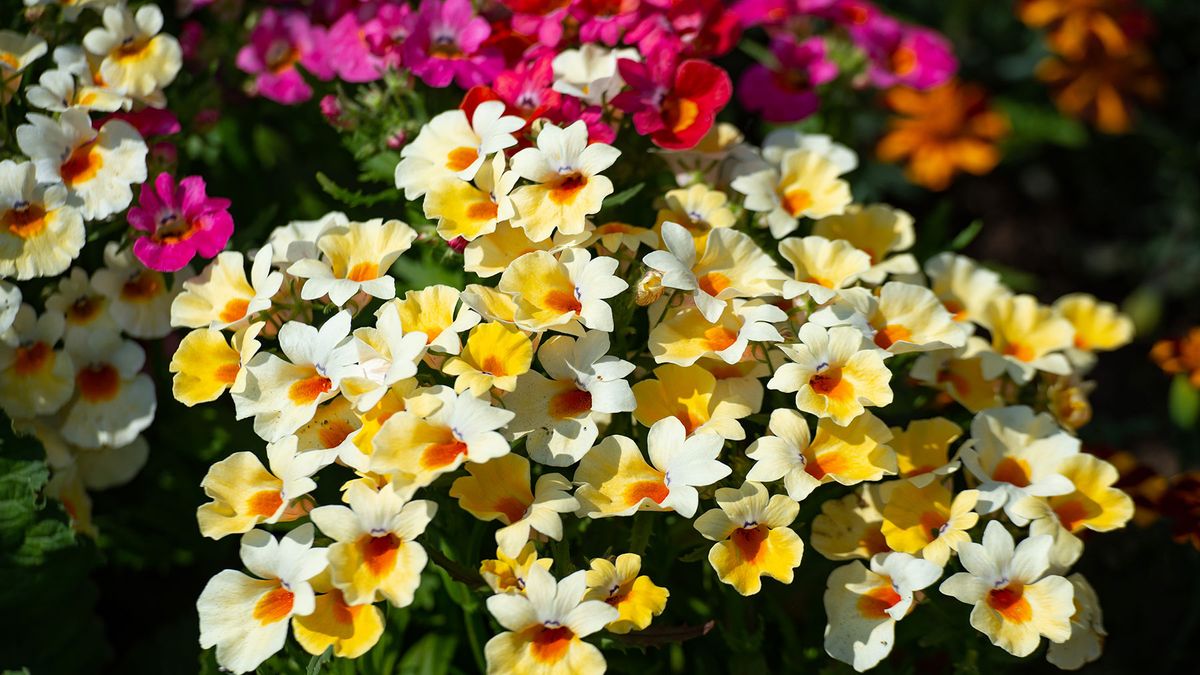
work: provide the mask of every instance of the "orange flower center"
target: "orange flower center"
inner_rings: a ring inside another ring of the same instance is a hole
[[[312,375],[296,381],[291,384],[288,390],[288,397],[294,404],[299,406],[312,404],[322,395],[332,390],[332,381],[314,371]]]
[[[422,452],[419,460],[422,468],[429,470],[441,469],[457,462],[460,457],[468,455],[468,445],[452,437],[445,442],[429,444]]]
[[[367,262],[355,264],[348,272],[346,279],[357,282],[362,282],[371,280],[379,277],[378,264]]]
[[[254,619],[258,620],[263,625],[268,625],[285,619],[292,611],[294,598],[293,593],[280,586],[264,594],[256,603],[252,613]]]
[[[379,578],[391,572],[395,565],[399,547],[404,542],[394,534],[388,533],[381,536],[364,535],[358,542],[364,564],[374,577]]]
[[[715,297],[727,288],[731,287],[731,281],[726,275],[716,272],[709,272],[698,279],[698,285],[707,294]]]
[[[731,541],[735,544],[743,559],[748,562],[755,563],[764,550],[766,541],[770,531],[768,527],[762,524],[751,527],[746,527],[735,530],[730,536]]]
[[[567,653],[572,642],[575,638],[574,634],[568,627],[546,627],[537,628],[531,642],[531,651],[534,658],[541,663],[549,664],[556,663],[563,659]]]
[[[477,221],[483,221],[495,219],[498,213],[498,205],[490,201],[480,201],[471,204],[466,210],[466,214],[469,219]]]
[[[67,319],[73,323],[80,324],[87,323],[98,316],[104,307],[105,303],[103,298],[99,296],[85,296],[77,299],[67,310]]]
[[[146,269],[124,283],[121,290],[121,298],[132,301],[145,301],[156,297],[164,288],[164,283],[161,274]]]
[[[815,374],[809,379],[809,385],[816,394],[839,400],[847,398],[852,394],[851,384],[843,378],[841,368],[834,367]]]
[[[69,187],[92,180],[103,166],[103,158],[96,149],[98,137],[74,149],[70,156],[60,167],[60,175],[64,184]]]
[[[488,355],[484,360],[481,366],[481,372],[494,376],[506,376],[506,369],[502,361],[496,355]]]
[[[221,365],[216,368],[213,374],[214,378],[219,382],[227,384],[233,384],[236,380],[241,368],[239,363],[235,362],[231,363],[226,363]]]
[[[661,478],[658,480],[648,480],[635,482],[629,485],[625,491],[625,501],[627,505],[632,505],[640,503],[644,499],[649,499],[655,503],[660,504],[666,499],[669,494],[669,490]]]
[[[253,494],[248,501],[247,508],[249,514],[266,518],[272,517],[283,503],[282,496],[280,490],[263,490]]]
[[[1023,460],[1011,457],[1004,457],[997,464],[993,472],[992,478],[997,481],[1006,482],[1018,487],[1026,487],[1031,483],[1028,463]]]
[[[15,351],[14,371],[21,376],[29,376],[41,369],[55,357],[50,345],[40,341],[27,345],[18,347]]]
[[[901,597],[890,584],[883,585],[873,588],[860,596],[857,605],[860,614],[867,618],[879,620],[891,618],[886,611],[901,601]]]
[[[110,364],[105,363],[88,366],[80,370],[77,375],[77,386],[81,397],[88,402],[95,403],[107,401],[116,397],[120,390],[120,377],[118,371]]]
[[[906,341],[910,341],[912,337],[911,331],[903,325],[895,324],[889,324],[877,331],[874,337],[874,343],[882,349],[887,349],[897,342]]]
[[[988,592],[986,600],[987,604],[998,612],[1008,621],[1019,624],[1029,621],[1032,617],[1032,608],[1029,602],[1024,597],[1022,584],[1014,582],[1003,588],[994,589]]]
[[[842,452],[833,451],[815,455],[812,459],[805,464],[805,471],[815,478],[819,480],[830,474],[841,474],[847,472],[850,466],[848,460]]]
[[[719,352],[731,346],[737,341],[738,333],[731,330],[723,326],[714,326],[705,330],[704,337],[710,351]]]
[[[503,515],[506,524],[511,524],[519,521],[523,519],[528,509],[528,504],[514,497],[503,497],[494,504],[492,510]]]
[[[587,176],[577,173],[573,173],[560,179],[549,191],[549,197],[554,204],[561,205],[570,204],[574,202],[579,193],[587,186],[588,182]]]
[[[582,309],[582,305],[579,299],[574,295],[574,289],[570,292],[556,289],[548,292],[543,299],[543,304],[548,308],[560,313],[574,313],[578,314]]]
[[[27,204],[20,208],[15,208],[5,211],[0,223],[10,233],[22,239],[28,239],[44,231],[46,224],[46,211],[42,206],[35,204]]]
[[[248,300],[239,298],[228,301],[217,317],[224,323],[233,323],[239,321],[246,316],[249,304]]]
[[[1004,355],[1013,357],[1021,361],[1026,362],[1032,361],[1037,357],[1034,351],[1030,346],[1020,343],[1013,342],[1005,345],[1002,351]]]
[[[342,444],[348,436],[354,432],[354,430],[349,423],[343,420],[328,420],[321,428],[318,432],[318,439],[324,448],[329,449],[334,448]]]
[[[693,126],[699,116],[700,109],[697,103],[690,99],[672,97],[663,102],[663,120],[673,133],[679,133]]]
[[[451,150],[447,157],[446,167],[453,172],[459,172],[464,170],[474,163],[478,157],[478,153],[477,148],[462,146]]]
[[[549,407],[550,415],[557,419],[573,418],[591,411],[592,407],[592,396],[589,391],[577,389],[573,387],[552,397]]]
[[[783,197],[783,202],[785,207],[789,214],[795,217],[801,214],[813,205],[813,199],[811,194],[808,190],[797,188],[788,191]]]

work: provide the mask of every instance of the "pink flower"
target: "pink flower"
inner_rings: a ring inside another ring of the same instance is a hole
[[[583,43],[600,42],[610,46],[615,46],[623,34],[641,19],[641,0],[578,0],[570,7],[570,13],[579,23],[579,40]]]
[[[741,22],[736,14],[724,5],[724,0],[672,0],[666,4],[652,0],[646,0],[648,4],[653,4],[663,8],[645,12],[641,21],[623,36],[624,43],[637,45],[640,52],[648,58],[655,58],[659,52],[669,52],[677,56],[688,56],[702,58],[719,56],[731,50],[737,43],[741,33]]]
[[[203,177],[192,176],[182,179],[177,187],[173,177],[166,173],[159,173],[152,187],[148,184],[142,184],[138,205],[129,209],[127,219],[133,228],[145,233],[134,242],[133,250],[138,259],[149,268],[158,271],[171,272],[180,270],[197,254],[204,258],[211,258],[222,250],[233,232],[234,224],[228,210],[230,200],[207,197]]]
[[[373,51],[365,29],[366,17],[360,18],[358,13],[352,11],[344,14],[329,28],[326,49],[331,56],[330,61],[333,69],[341,80],[354,83],[369,82],[377,80],[383,75],[385,61]],[[362,12],[368,15],[371,11],[370,7],[364,6]]]
[[[452,81],[464,89],[491,81],[504,66],[503,57],[498,50],[483,45],[492,31],[486,19],[475,15],[470,0],[422,0],[413,31],[404,44],[404,62],[408,68],[430,86],[439,88],[448,86]]]
[[[382,60],[387,67],[398,68],[402,65],[403,45],[413,30],[416,18],[410,5],[388,2],[379,6],[373,16],[362,22],[363,35],[373,54]]]
[[[850,31],[850,35],[869,57],[868,75],[875,86],[882,88],[904,85],[919,89],[929,89],[945,83],[955,74],[958,65],[950,43],[941,35],[934,31],[904,23],[883,15],[877,15],[863,25]]]
[[[836,64],[827,59],[824,41],[819,37],[811,37],[799,43],[789,36],[772,41],[772,51],[778,61],[778,67],[774,70],[758,63],[747,69],[738,84],[739,100],[748,111],[759,113],[767,122],[789,122],[804,119],[817,111],[820,102],[815,88],[836,78],[838,71]]]
[[[512,13],[511,22],[512,30],[518,33],[534,37],[544,47],[557,47],[562,38],[571,0],[500,0]]]
[[[520,116],[531,122],[538,117],[544,117],[548,111],[559,109],[562,95],[552,89],[554,78],[552,66],[553,53],[544,53],[537,58],[524,60],[512,69],[503,72],[496,76],[493,87],[495,92],[507,105],[512,113]]]
[[[612,102],[614,106],[632,115],[636,131],[642,135],[648,135],[657,146],[674,150],[690,149],[695,146],[711,128],[719,111],[724,108],[732,94],[732,85],[726,72],[714,64],[698,59],[685,60],[676,67],[673,53],[661,52],[645,63],[624,59],[618,59],[618,69],[622,78],[631,88],[617,95]]]
[[[297,63],[321,80],[332,79],[332,69],[325,60],[327,37],[323,29],[311,25],[306,15],[296,11],[278,11],[267,8],[251,33],[250,44],[241,47],[236,58],[237,66],[243,71],[256,76],[255,85],[257,92],[267,98],[283,104],[293,104],[309,99],[313,92],[297,68]]]
[[[110,120],[115,119],[123,120],[132,126],[144,137],[172,135],[181,132],[181,126],[179,120],[169,109],[147,107],[134,111],[117,111],[93,121],[94,128],[98,129]]]

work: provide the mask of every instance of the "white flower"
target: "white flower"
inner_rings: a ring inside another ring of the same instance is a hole
[[[153,420],[157,404],[153,382],[147,374],[140,372],[145,361],[145,352],[136,342],[121,339],[119,334],[107,331],[92,332],[86,340],[68,341],[67,346],[76,370],[76,397],[67,410],[61,431],[66,440],[83,447],[120,446],[132,442]]]
[[[518,213],[512,224],[525,230],[530,240],[537,242],[548,238],[555,230],[568,235],[578,234],[586,230],[587,216],[599,212],[604,198],[613,193],[612,181],[599,173],[611,166],[620,154],[619,150],[602,142],[589,143],[586,122],[579,120],[564,129],[552,124],[545,125],[537,137],[536,146],[521,150],[512,158],[512,171],[533,183],[516,188],[510,197]]]
[[[61,68],[43,72],[39,79],[39,84],[29,87],[24,94],[31,105],[50,112],[64,112],[68,109],[74,107],[89,111],[113,112],[121,108],[127,99],[119,94],[90,83],[76,82],[76,77],[68,70]]]
[[[58,410],[70,399],[75,388],[75,369],[70,355],[56,347],[65,330],[63,314],[50,310],[38,317],[32,307],[27,304],[20,304],[9,327],[9,340],[0,344],[0,405],[10,418],[24,418],[52,414]]]
[[[440,113],[423,126],[415,139],[403,148],[400,161],[395,170],[396,187],[404,190],[406,199],[413,200],[420,197],[445,178],[454,177],[466,181],[473,179],[487,156],[517,144],[513,133],[524,127],[524,120],[515,116],[504,115],[505,105],[499,101],[486,101],[477,106],[470,122],[464,111],[457,109]]]
[[[317,243],[321,236],[332,227],[348,225],[349,219],[343,212],[329,212],[317,220],[305,221],[291,221],[286,225],[275,228],[268,237],[268,243],[272,251],[271,262],[276,265],[285,266],[306,258],[318,258],[320,254]]]
[[[85,230],[82,217],[78,210],[67,204],[68,191],[63,185],[38,185],[33,164],[29,162],[16,163],[11,160],[2,160],[0,164],[0,276],[25,280],[37,277],[58,275],[66,270],[82,249],[85,239]]]
[[[315,609],[315,596],[309,581],[327,567],[326,548],[312,549],[313,524],[303,524],[278,541],[264,530],[253,530],[243,535],[241,543],[241,558],[247,569],[260,578],[255,578],[235,570],[223,570],[208,582],[197,601],[200,624],[200,643],[202,648],[216,647],[217,660],[222,668],[235,673],[245,673],[253,670],[284,646],[291,616],[307,616]]]
[[[855,152],[846,146],[832,140],[831,136],[824,134],[806,134],[793,129],[781,128],[769,132],[763,141],[762,155],[765,160],[777,166],[782,165],[785,155],[794,150],[806,150],[811,151],[829,160],[837,169],[839,175],[851,172],[858,167],[858,158]]]
[[[142,5],[134,15],[123,5],[104,8],[103,26],[92,29],[84,36],[83,45],[93,54],[103,57],[99,73],[108,85],[127,95],[138,98],[150,97],[171,83],[182,66],[182,50],[177,40],[169,34],[159,34],[163,25],[163,12],[154,4]]]
[[[388,273],[389,268],[402,253],[410,248],[418,234],[406,224],[396,219],[385,221],[377,218],[364,222],[354,222],[326,229],[318,241],[318,247],[323,255],[322,259],[302,259],[288,266],[288,273],[306,280],[301,290],[301,299],[314,300],[327,295],[334,304],[340,307],[360,292],[385,300],[395,298],[395,281]]]
[[[362,369],[361,374],[345,378],[341,386],[343,392],[354,404],[359,411],[368,411],[377,404],[392,386],[416,375],[418,363],[426,351],[427,336],[420,332],[404,333],[399,314],[393,311],[379,313],[375,328],[365,327],[354,330],[354,345],[358,353],[358,361]]]
[[[269,244],[262,248],[254,258],[249,282],[246,278],[243,255],[235,250],[222,252],[196,277],[183,283],[183,292],[176,296],[171,305],[171,325],[193,328],[207,327],[216,330],[242,328],[249,324],[254,315],[271,307],[273,297],[279,290],[284,280],[284,273],[271,270],[273,246]]]
[[[95,272],[92,282],[96,289],[110,298],[109,311],[122,330],[133,338],[156,339],[164,337],[171,331],[171,306],[175,298],[182,290],[183,280],[191,275],[191,270],[185,267],[175,274],[173,285],[168,287],[163,273],[148,269],[139,262],[129,248],[120,252],[118,242],[108,242],[104,252],[105,267]]]
[[[86,111],[79,108],[70,108],[56,120],[33,112],[27,116],[29,123],[17,127],[16,134],[19,147],[36,164],[38,181],[45,183],[61,183],[66,186],[71,197],[77,200],[79,210],[86,220],[103,219],[128,207],[132,200],[131,184],[145,182],[147,147],[143,139],[131,125],[121,120],[109,120],[97,131],[93,127]]]
[[[590,105],[601,105],[610,100],[623,88],[624,82],[620,76],[617,65],[619,59],[641,60],[638,50],[631,48],[610,50],[599,44],[589,43],[578,49],[563,50],[552,60],[552,67],[555,80],[552,87],[555,91],[578,98]]]
[[[90,341],[92,333],[101,332],[120,332],[109,311],[110,302],[106,296],[95,289],[87,273],[83,270],[77,267],[71,269],[70,275],[60,278],[57,288],[46,300],[46,309],[62,313],[66,320],[65,343],[69,349],[73,343]]]

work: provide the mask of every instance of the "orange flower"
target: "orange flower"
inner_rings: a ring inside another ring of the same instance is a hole
[[[1039,64],[1036,71],[1037,78],[1051,86],[1054,102],[1063,114],[1086,120],[1104,133],[1119,134],[1128,131],[1132,123],[1131,107],[1136,100],[1151,102],[1160,98],[1163,84],[1148,50],[1141,46],[1136,46],[1127,55],[1115,56],[1093,48],[1082,60],[1066,60],[1052,56]]]
[[[1003,114],[989,107],[984,90],[980,86],[953,81],[924,92],[902,87],[887,91],[885,101],[890,108],[902,116],[891,119],[888,132],[877,145],[877,154],[880,160],[887,162],[907,161],[906,175],[913,182],[934,190],[946,189],[957,172],[964,171],[978,175],[986,174],[994,168],[1001,158],[996,144],[1009,130],[1008,120]]]
[[[1136,47],[1136,43],[1148,33],[1150,28],[1149,15],[1129,0],[1022,0],[1018,3],[1017,14],[1021,21],[1034,28],[1047,29],[1047,40],[1054,51],[1072,60],[1081,60],[1092,45],[1097,45],[1112,56],[1123,56]]]
[[[1194,386],[1200,388],[1200,327],[1193,327],[1183,337],[1161,340],[1155,343],[1150,352],[1151,357],[1166,374],[1187,374],[1190,382]]]

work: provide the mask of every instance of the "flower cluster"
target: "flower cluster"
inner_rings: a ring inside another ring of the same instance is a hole
[[[201,641],[230,672],[252,671],[293,638],[306,652],[354,659],[373,647],[384,631],[382,604],[410,607],[433,565],[482,591],[499,631],[483,648],[488,672],[602,672],[607,663],[593,635],[644,631],[667,610],[671,581],[649,563],[645,546],[656,527],[701,552],[693,566],[744,597],[793,580],[808,547],[841,565],[827,578],[825,650],[861,671],[877,665],[893,649],[897,622],[940,597],[972,605],[970,624],[1003,650],[1026,657],[1047,637],[1051,663],[1073,669],[1097,657],[1104,632],[1096,593],[1072,567],[1082,554],[1084,532],[1120,529],[1135,512],[1112,464],[1082,449],[1073,431],[1089,419],[1087,375],[1098,355],[1131,341],[1133,325],[1110,304],[1076,293],[1048,305],[1009,289],[994,271],[950,251],[919,262],[913,216],[885,204],[856,204],[849,178],[859,158],[829,137],[776,128],[757,146],[715,115],[732,97],[731,77],[705,58],[724,52],[745,22],[787,26],[793,4],[814,7],[863,41],[872,79],[927,87],[944,79],[953,61],[937,36],[884,19],[867,3],[653,3],[508,3],[510,11],[490,23],[464,2],[431,0],[414,9],[384,3],[370,10],[402,26],[380,41],[374,28],[352,31],[385,71],[399,68],[433,87],[458,85],[462,105],[431,115],[401,147],[393,178],[409,204],[406,218],[356,220],[337,212],[276,228],[252,253],[222,252],[171,303],[171,325],[190,329],[172,359],[175,397],[191,406],[229,396],[239,418],[251,420],[266,452],[238,451],[210,467],[197,517],[205,537],[240,535],[244,568],[216,574],[199,597]],[[316,58],[311,47],[341,31],[314,27],[286,13],[273,26],[304,26],[305,40],[265,43],[288,67],[260,74],[259,85]],[[467,283],[401,286],[397,263],[433,251],[461,270]],[[468,516],[495,538],[481,555],[465,559],[450,524]],[[628,548],[602,547],[595,535],[627,524]],[[790,59],[814,58],[810,46],[779,44]],[[804,501],[820,509],[810,528],[796,523]],[[659,147],[647,158],[643,137]]]
[[[1103,133],[1118,134],[1127,132],[1133,124],[1133,108],[1137,102],[1154,102],[1160,98],[1163,85],[1147,43],[1153,32],[1151,16],[1132,0],[1021,0],[1017,5],[1017,16],[1028,26],[1045,30],[1046,43],[1054,54],[1041,62],[1036,75],[1052,89],[1055,104],[1065,114],[1088,121]]]
[[[176,38],[162,32],[163,13],[151,3],[134,9],[118,2],[83,3],[62,13],[81,37],[81,44],[47,44],[36,27],[29,32],[0,31],[0,73],[4,85],[5,137],[0,153],[0,405],[18,430],[40,440],[55,474],[47,491],[64,502],[77,530],[93,534],[87,490],[103,489],[129,481],[147,460],[148,446],[141,434],[153,422],[157,404],[154,384],[144,369],[148,354],[140,341],[159,340],[171,333],[170,308],[195,253],[209,258],[225,246],[233,227],[224,200],[207,199],[201,177],[184,178],[177,187],[168,172],[141,188],[140,204],[133,206],[133,186],[145,182],[156,152],[173,146],[164,140],[151,149],[146,139],[179,132],[179,123],[166,107],[164,91],[181,69],[181,48]],[[103,265],[92,271],[76,266],[88,243]],[[134,229],[122,234],[125,216]],[[18,123],[18,110],[26,110],[25,123]],[[162,272],[182,272],[174,279]]]

